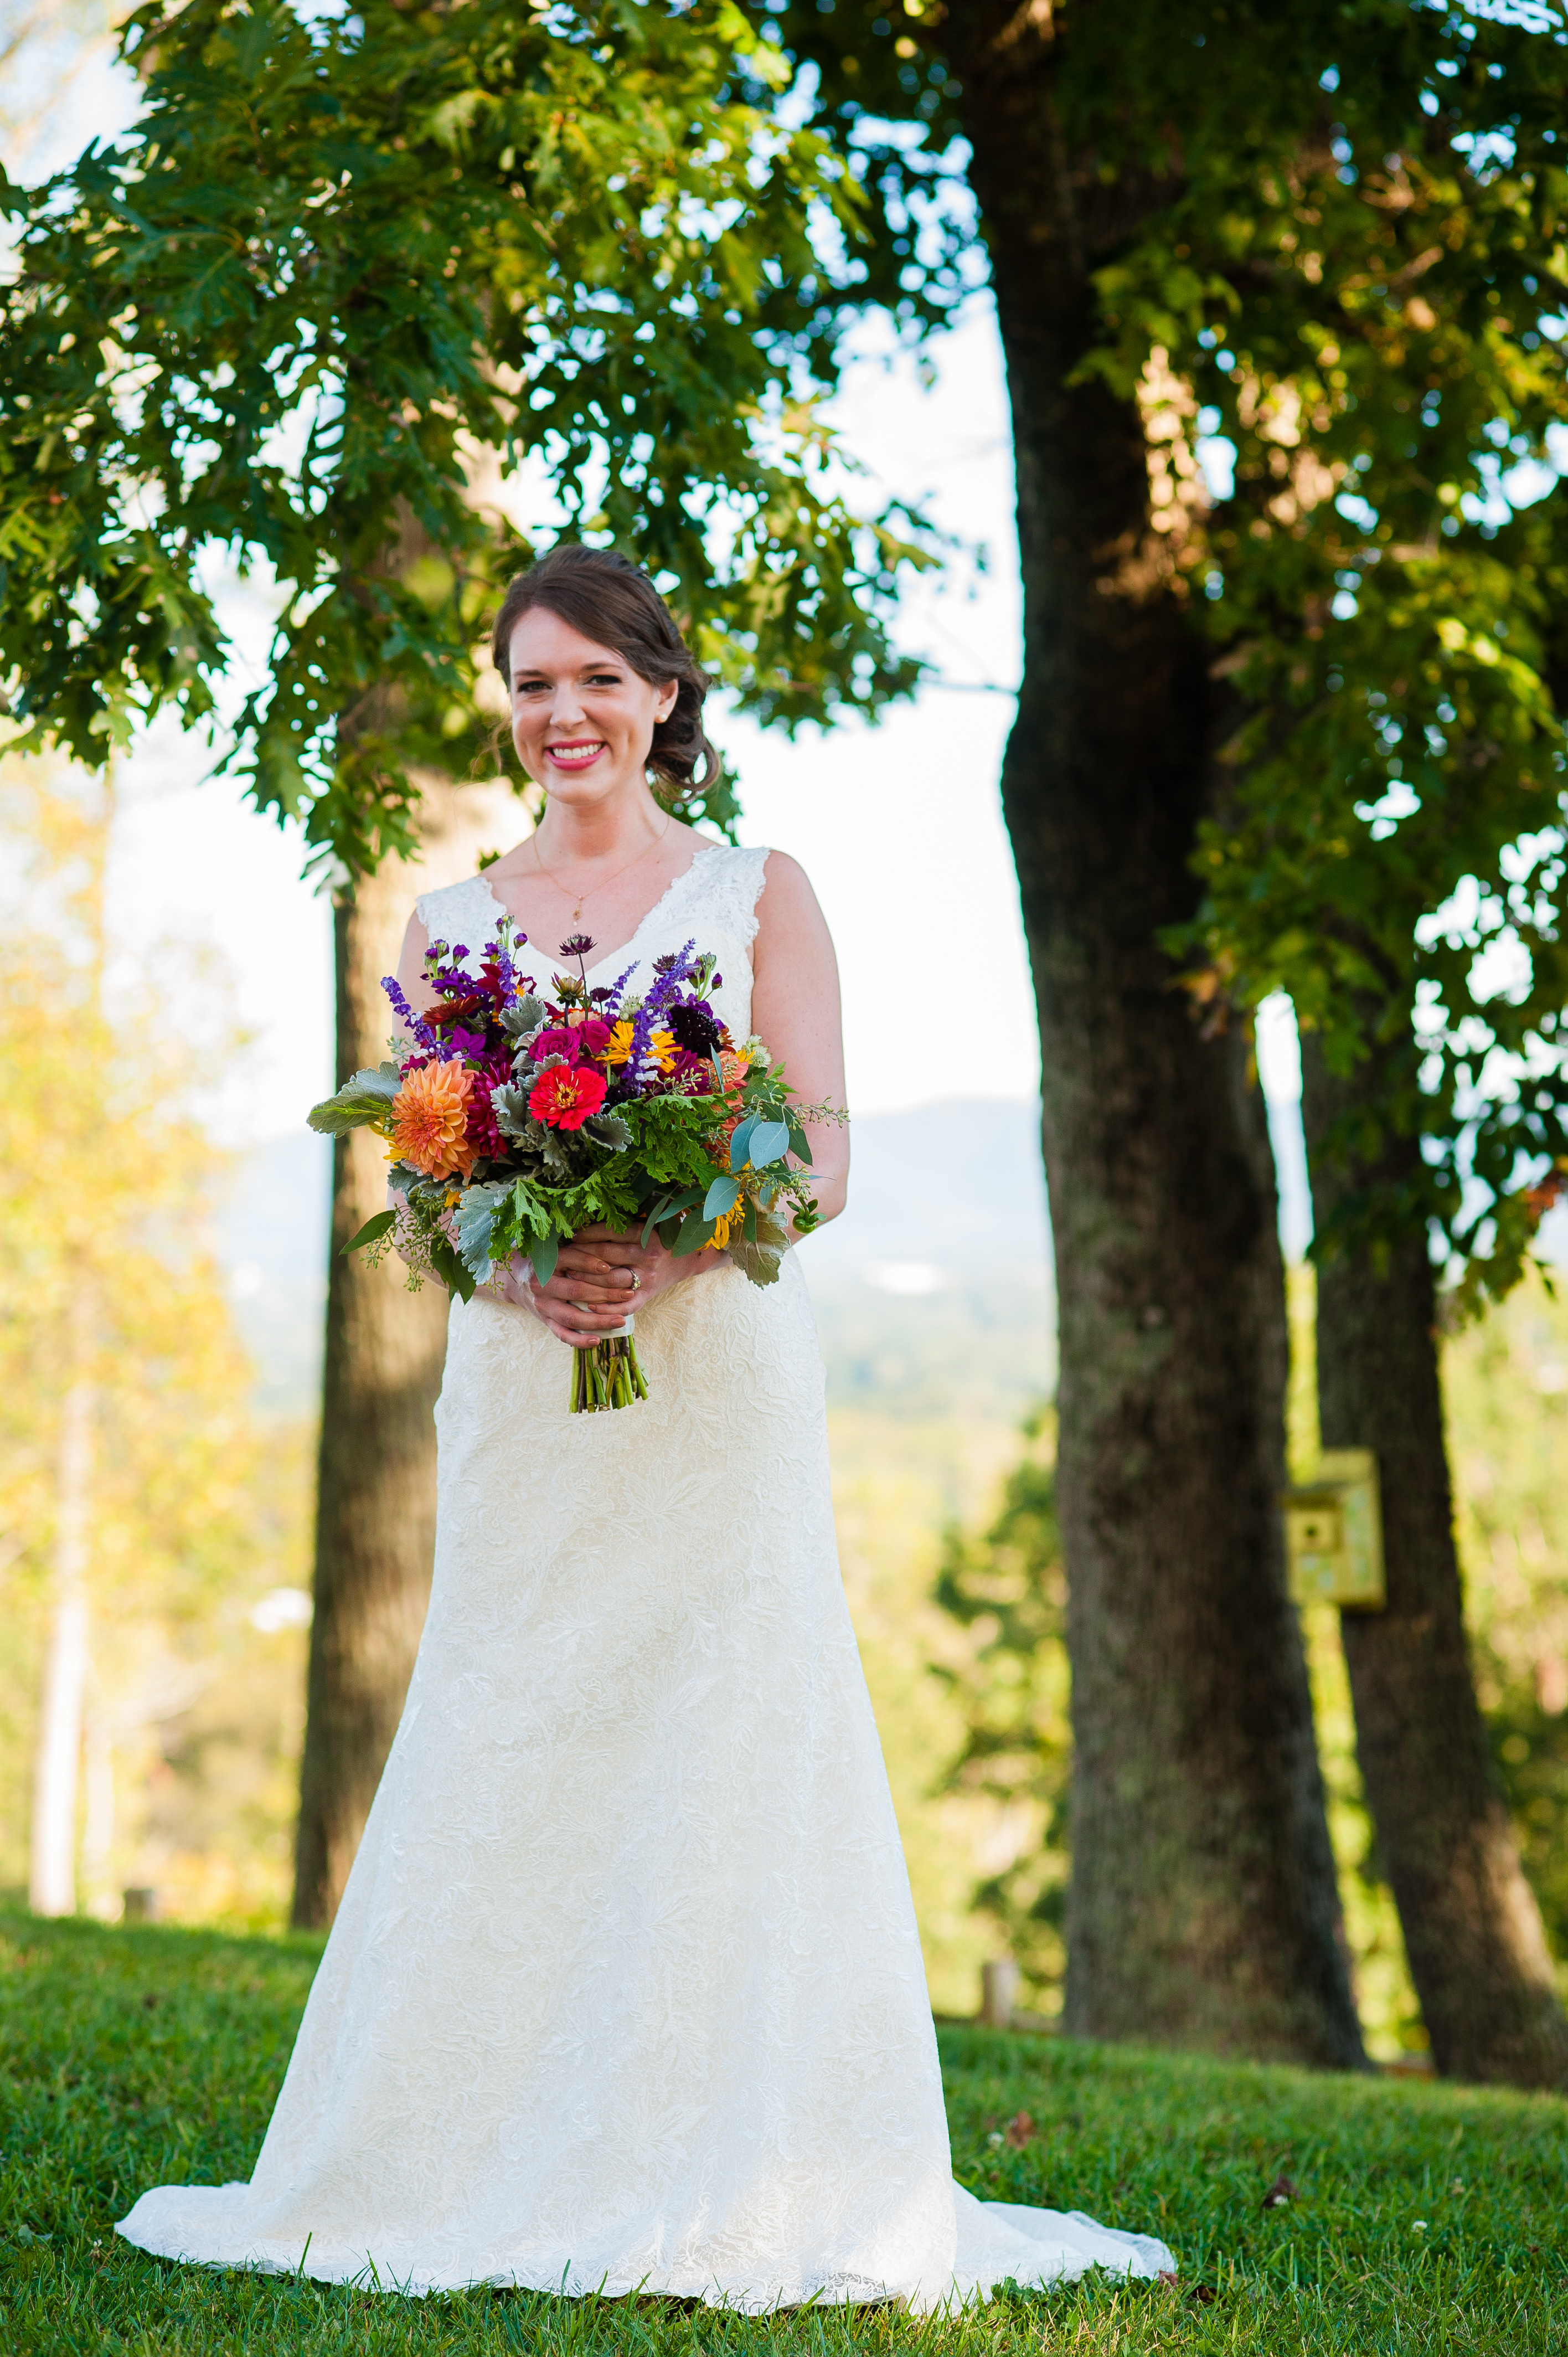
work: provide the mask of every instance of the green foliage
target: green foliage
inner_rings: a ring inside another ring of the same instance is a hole
[[[960,2319],[914,2319],[888,2308],[811,2309],[754,2319],[672,2300],[579,2301],[489,2290],[420,2299],[160,2263],[116,2240],[112,2222],[148,2183],[242,2178],[252,2166],[316,1963],[317,1945],[151,1929],[117,1932],[8,1916],[0,1924],[7,2002],[0,2020],[0,2280],[8,2353],[41,2357],[67,2349],[180,2350],[319,2357],[349,2345],[368,2357],[411,2352],[593,2357],[628,2351],[827,2357],[883,2351],[926,2357],[1020,2357],[1045,2345],[1126,2357],[1157,2350],[1262,2357],[1440,2348],[1459,2357],[1541,2357],[1560,2344],[1565,2297],[1560,2195],[1568,2156],[1568,2112],[1553,2098],[1359,2080],[972,2031],[940,2038],[957,2176],[982,2197],[1073,2207],[1160,2233],[1177,2251],[1181,2285],[1121,2287],[1103,2277],[1043,2294],[1006,2294]],[[1265,2210],[1263,2195],[1283,2172],[1296,2189],[1287,2202]]]
[[[890,651],[883,625],[901,566],[923,559],[901,511],[858,522],[828,479],[843,465],[812,404],[830,371],[837,301],[812,244],[813,223],[854,244],[857,198],[829,148],[741,102],[737,79],[764,95],[784,69],[728,2],[416,13],[389,0],[305,20],[276,0],[196,0],[171,16],[149,5],[127,21],[124,53],[145,78],[145,108],[134,129],[36,190],[5,189],[19,250],[0,328],[0,672],[32,737],[52,737],[91,762],[170,702],[188,723],[212,718],[228,650],[211,594],[220,559],[276,583],[283,598],[266,680],[245,701],[232,752],[261,807],[303,817],[310,840],[354,869],[407,845],[416,769],[482,762],[506,692],[486,667],[484,619],[536,536],[530,513],[558,498],[572,533],[628,547],[677,595],[700,652],[749,708],[789,727],[909,691],[920,668]],[[734,813],[732,784],[720,775],[690,809],[724,825]]]
[[[1444,1383],[1466,1600],[1478,1690],[1500,1780],[1509,1795],[1520,1849],[1556,1957],[1568,1963],[1568,1505],[1561,1472],[1568,1448],[1568,1303],[1560,1282],[1551,1294],[1533,1273],[1504,1304],[1444,1346]]]
[[[978,1537],[949,1527],[933,1600],[979,1641],[963,1663],[932,1668],[961,1708],[967,1735],[939,1789],[988,1798],[1000,1809],[994,1865],[977,1883],[972,1904],[995,1923],[1034,1990],[1055,2005],[1065,1963],[1060,1923],[1068,1867],[1068,1809],[1071,1751],[1066,1630],[1066,1579],[1055,1506],[1055,1416],[1041,1409],[1025,1426],[1026,1448],[1005,1478],[995,1516]]]
[[[1143,407],[1151,485],[1148,576],[1155,593],[1184,600],[1213,647],[1212,733],[1219,787],[1198,855],[1207,897],[1197,921],[1168,937],[1211,1020],[1284,987],[1341,1071],[1377,1043],[1395,1043],[1396,1082],[1369,1125],[1329,1139],[1327,1151],[1375,1158],[1379,1131],[1425,1136],[1429,1159],[1415,1187],[1348,1200],[1318,1247],[1359,1249],[1426,1223],[1478,1297],[1513,1283],[1568,1146],[1563,804],[1568,673],[1568,495],[1556,484],[1548,429],[1568,423],[1568,17],[1553,4],[1499,10],[1447,0],[1320,0],[1273,13],[1208,0],[1128,7],[1073,0],[1051,12],[1032,100],[1062,156],[1099,326],[1082,371]],[[880,265],[916,295],[953,265],[968,226],[961,136],[980,146],[989,128],[958,81],[982,12],[917,0],[887,14],[868,0],[757,0],[753,17],[818,78],[815,123],[856,151]],[[1225,437],[1236,454],[1232,495],[1210,505],[1193,449],[1202,433]]]

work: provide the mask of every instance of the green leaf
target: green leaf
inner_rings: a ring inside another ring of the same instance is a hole
[[[320,1135],[341,1135],[360,1126],[383,1122],[402,1081],[397,1065],[384,1061],[378,1069],[360,1071],[330,1098],[314,1107],[306,1116],[309,1126]]]
[[[735,1178],[722,1174],[714,1178],[707,1190],[703,1206],[703,1221],[712,1222],[727,1214],[733,1210],[740,1192],[738,1182]]]
[[[475,1279],[461,1259],[444,1238],[435,1238],[430,1244],[430,1258],[432,1268],[436,1276],[465,1302],[472,1300],[476,1288]]]
[[[395,1209],[389,1209],[371,1218],[351,1239],[340,1248],[343,1254],[376,1243],[394,1227],[397,1215]]]
[[[703,1249],[712,1241],[714,1231],[713,1222],[690,1212],[683,1221],[671,1251],[674,1257],[687,1256]]]
[[[553,1232],[532,1243],[530,1254],[537,1281],[542,1286],[547,1285],[554,1274],[557,1264],[561,1239],[558,1233]]]
[[[742,1120],[732,1134],[730,1143],[730,1168],[732,1172],[738,1172],[745,1168],[750,1153],[752,1140],[763,1118],[758,1113],[752,1113]]]
[[[754,1168],[763,1168],[782,1157],[790,1145],[789,1126],[783,1121],[758,1121],[751,1140],[750,1159]]]

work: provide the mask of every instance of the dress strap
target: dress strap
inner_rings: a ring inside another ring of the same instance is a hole
[[[474,973],[478,973],[484,949],[494,938],[502,912],[482,876],[420,894],[415,902],[415,913],[431,941],[442,940],[452,945],[461,942],[468,953],[463,962]]]
[[[698,856],[692,903],[709,915],[732,941],[745,948],[754,940],[757,928],[757,905],[763,888],[768,848],[725,845]]]

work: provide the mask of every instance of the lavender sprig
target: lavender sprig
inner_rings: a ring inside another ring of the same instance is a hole
[[[434,1030],[413,1008],[394,976],[382,978],[382,987],[393,1008],[417,1044],[428,1052],[435,1052],[439,1047],[439,1042]]]
[[[670,953],[654,960],[656,980],[635,1017],[628,1060],[628,1072],[640,1088],[645,1066],[650,1060],[650,1042],[659,1017],[691,972],[691,960],[695,946],[693,938],[677,953]]]

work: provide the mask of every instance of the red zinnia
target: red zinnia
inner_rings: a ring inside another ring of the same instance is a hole
[[[538,1078],[529,1098],[530,1114],[545,1125],[565,1130],[578,1129],[603,1104],[608,1086],[604,1075],[589,1067],[552,1066]]]

